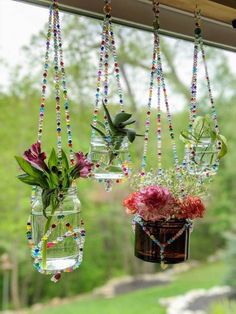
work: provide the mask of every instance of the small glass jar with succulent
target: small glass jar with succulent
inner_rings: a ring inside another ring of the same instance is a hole
[[[208,176],[216,174],[219,164],[220,159],[226,155],[227,151],[227,140],[223,135],[216,132],[213,121],[209,115],[199,116],[196,118],[190,131],[182,131],[180,135],[180,139],[186,146],[186,158],[187,168],[190,174],[199,174]]]
[[[93,164],[87,160],[85,155],[81,152],[74,154],[74,165],[70,165],[65,152],[61,150],[61,157],[59,157],[53,148],[46,163],[46,153],[41,152],[41,144],[38,142],[32,145],[30,149],[25,151],[23,157],[17,156],[15,157],[23,173],[18,176],[18,179],[24,183],[34,187],[34,191],[32,199],[32,213],[27,224],[27,235],[32,251],[32,256],[34,259],[34,265],[37,270],[42,273],[56,274],[56,278],[60,276],[60,271],[71,271],[79,266],[82,260],[82,254],[85,231],[80,216],[80,202],[77,195],[75,181],[79,178],[86,178],[90,176],[91,171]]]
[[[112,118],[106,106],[103,102],[103,106],[105,114],[105,122],[96,121],[96,125],[91,125],[93,131],[91,143],[90,158],[94,165],[94,169],[93,174],[96,179],[115,180],[121,179],[129,174],[129,143],[133,143],[136,137],[142,135],[137,134],[135,130],[128,128],[128,126],[136,122],[132,118],[132,114],[124,112],[120,112],[113,117]]]

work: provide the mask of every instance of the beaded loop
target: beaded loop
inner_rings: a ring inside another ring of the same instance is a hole
[[[95,127],[97,123],[97,118],[99,111],[99,105],[102,97],[105,105],[108,105],[109,83],[109,58],[111,54],[114,64],[114,70],[118,91],[119,100],[120,106],[120,111],[124,113],[123,98],[123,92],[121,87],[120,78],[120,69],[117,57],[116,45],[114,35],[110,12],[111,12],[111,0],[105,0],[104,12],[105,14],[103,22],[102,33],[102,37],[100,45],[100,53],[98,70],[97,77],[96,89],[94,109],[93,114],[93,118],[92,123]],[[106,128],[108,128],[108,123],[106,115],[104,115],[104,123]],[[92,138],[94,138],[96,130],[92,129]]]
[[[54,276],[50,279],[56,283],[60,278],[62,272],[71,272],[78,268],[82,262],[83,258],[83,250],[85,239],[85,234],[86,236],[83,219],[81,220],[80,225],[75,227],[70,226],[67,222],[66,225],[67,231],[61,237],[57,237],[55,241],[47,243],[47,248],[51,248],[60,243],[64,242],[68,238],[72,237],[76,243],[78,247],[79,254],[76,262],[74,266],[69,267],[59,271],[57,270],[44,270],[42,267],[42,251],[43,241],[49,238],[52,233],[56,230],[56,228],[64,218],[64,215],[58,215],[56,223],[53,223],[49,229],[46,234],[44,234],[40,242],[36,246],[33,240],[32,227],[32,218],[30,215],[27,222],[26,231],[26,236],[28,240],[29,246],[31,249],[31,255],[34,260],[33,266],[41,273],[46,274],[51,274]]]
[[[105,5],[104,8],[104,14],[105,12],[102,28],[102,36],[100,45],[99,62],[97,77],[95,99],[94,107],[93,112],[92,125],[96,128],[100,105],[102,100],[107,107],[109,100],[109,80],[111,73],[114,74],[117,86],[117,92],[119,99],[120,111],[124,113],[123,93],[120,80],[120,67],[118,61],[117,54],[116,45],[111,17],[111,0],[104,0]],[[109,139],[109,126],[107,117],[104,111],[104,122],[106,134]],[[104,180],[107,191],[111,191],[111,184],[114,182],[109,179]],[[91,141],[92,143],[96,135],[96,131],[92,128],[91,135]],[[128,176],[129,170],[127,166],[123,166],[123,171],[125,176]],[[111,56],[113,60],[113,64],[111,69],[111,63],[109,63]],[[129,154],[128,159],[129,163],[131,159]],[[99,182],[103,181],[103,180],[99,180]],[[120,182],[118,179],[117,183]]]
[[[53,39],[53,47],[54,55],[53,59],[54,69],[54,82],[56,109],[56,122],[57,144],[57,151],[58,157],[59,167],[61,167],[62,144],[61,130],[61,98],[60,83],[62,87],[62,92],[64,100],[64,105],[68,142],[68,146],[70,153],[70,161],[73,166],[74,161],[71,126],[70,123],[70,115],[68,95],[67,88],[65,71],[65,67],[63,59],[62,41],[58,4],[58,0],[54,0],[49,10],[48,30],[47,34],[45,58],[42,85],[41,101],[40,108],[38,130],[38,136],[37,141],[41,143],[42,139],[45,107],[46,93],[47,83],[47,79],[49,67],[49,54],[51,42]]]
[[[162,155],[161,148],[162,150],[161,121],[161,88],[163,92],[168,124],[169,132],[171,140],[175,166],[177,173],[179,173],[179,163],[176,146],[173,125],[172,120],[167,93],[162,65],[160,49],[159,24],[159,2],[155,0],[153,2],[153,9],[155,20],[159,25],[154,25],[154,37],[153,54],[151,70],[150,79],[149,91],[149,95],[146,114],[145,130],[144,137],[144,144],[142,161],[141,166],[141,176],[144,176],[147,163],[147,154],[149,137],[150,121],[152,101],[153,89],[154,83],[154,79],[156,76],[157,84],[157,151],[158,169],[157,173],[161,175],[162,169]]]
[[[198,57],[200,52],[202,57],[204,67],[205,77],[207,84],[208,93],[210,102],[211,112],[212,118],[214,122],[214,126],[216,134],[219,134],[219,127],[217,115],[213,97],[206,59],[204,45],[202,37],[201,20],[201,11],[196,8],[194,15],[195,19],[195,28],[194,32],[195,38],[194,44],[193,65],[192,71],[191,92],[191,99],[189,105],[189,124],[188,129],[191,134],[193,129],[193,125],[197,116],[197,109],[198,105],[197,98],[197,94],[198,72]],[[190,151],[186,147],[185,153],[185,157],[182,166],[186,168],[189,157]],[[219,142],[216,148],[219,152],[221,148]],[[217,168],[217,164],[213,166]]]
[[[70,115],[68,94],[67,87],[64,61],[63,57],[62,40],[60,21],[59,15],[58,0],[53,0],[53,1],[49,9],[49,15],[45,57],[42,83],[41,102],[40,106],[37,141],[40,143],[42,142],[43,127],[45,107],[47,80],[49,69],[49,56],[50,46],[53,45],[53,65],[54,91],[56,115],[57,152],[59,170],[62,170],[62,142],[61,111],[61,102],[64,101],[64,106],[67,134],[67,143],[70,154],[70,162],[72,166],[74,163],[74,157],[72,139],[72,134],[70,120]],[[34,266],[39,272],[54,275],[52,281],[58,281],[61,276],[60,272],[48,271],[43,270],[40,263],[41,250],[44,239],[49,237],[50,234],[54,231],[55,227],[53,225],[42,238],[36,248],[32,240],[32,232],[31,221],[29,220],[27,224],[27,236],[30,245],[33,249],[34,253]],[[62,271],[69,272],[79,267],[79,266],[82,261],[83,254],[82,256],[85,232],[83,228],[83,223],[81,223],[81,228],[75,228],[63,236],[63,240],[72,235],[78,246],[80,253],[77,263],[72,267]],[[32,186],[31,203],[33,203],[35,199],[36,187]],[[57,242],[49,244],[54,246]],[[60,194],[58,197],[60,201]],[[62,206],[60,202],[59,207]]]

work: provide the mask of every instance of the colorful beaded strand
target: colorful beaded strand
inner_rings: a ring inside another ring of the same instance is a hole
[[[216,109],[214,103],[208,71],[206,59],[204,46],[202,37],[201,20],[201,11],[196,8],[194,16],[195,16],[195,32],[194,30],[195,36],[194,46],[193,67],[192,75],[191,92],[191,99],[189,109],[190,107],[189,114],[189,132],[191,132],[194,123],[197,116],[197,105],[198,107],[197,98],[197,86],[198,64],[198,59],[199,51],[201,52],[204,68],[205,73],[205,77],[207,84],[208,93],[210,101],[211,111],[212,117],[214,122],[214,126],[216,134],[219,134],[219,127],[217,117]],[[185,151],[185,157],[182,166],[186,168],[186,164],[190,162],[190,158],[194,156],[194,150],[190,148],[190,150],[186,148]],[[221,143],[219,140],[217,143],[217,150],[220,151],[221,147]],[[218,167],[218,162],[217,160],[213,167],[216,170]]]
[[[74,162],[74,155],[73,151],[72,134],[71,126],[70,121],[70,113],[68,95],[66,79],[65,68],[63,55],[61,31],[59,14],[58,3],[56,3],[56,8],[55,6],[56,14],[57,32],[58,38],[59,56],[59,60],[61,75],[61,83],[63,91],[64,103],[65,116],[67,132],[68,142],[68,146],[70,154],[70,161],[73,166]]]
[[[181,178],[179,163],[176,145],[172,120],[169,105],[164,75],[163,73],[161,55],[160,51],[159,24],[159,2],[153,0],[153,5],[154,19],[153,23],[154,31],[154,46],[152,63],[150,83],[149,90],[149,96],[147,108],[145,127],[144,141],[144,145],[142,161],[141,168],[141,176],[145,176],[145,170],[147,162],[147,152],[149,136],[150,122],[151,109],[154,79],[154,75],[157,74],[157,111],[158,109],[157,118],[157,147],[158,169],[158,174],[161,174],[162,170],[161,169],[161,121],[160,98],[160,92],[162,88],[164,98],[169,130],[172,146],[173,154],[177,175]]]
[[[57,141],[57,146],[58,166],[60,171],[62,167],[62,142],[61,129],[62,131],[61,122],[61,115],[60,94],[60,77],[59,64],[58,39],[57,20],[57,16],[56,11],[58,4],[57,0],[54,0],[53,21],[53,31],[54,37],[53,35],[54,43],[54,80],[56,107],[56,121]]]
[[[42,247],[44,238],[48,239],[52,233],[56,230],[57,225],[59,225],[64,218],[64,215],[57,215],[57,222],[53,223],[47,232],[42,238],[40,242],[36,246],[33,240],[31,216],[29,218],[27,224],[26,230],[26,234],[31,252],[32,257],[34,260],[34,266],[39,273],[47,274],[51,274],[54,276],[50,279],[56,283],[61,277],[61,272],[71,272],[78,268],[82,262],[83,258],[83,251],[85,239],[86,234],[83,221],[82,219],[79,226],[74,228],[68,223],[65,224],[67,231],[63,235],[56,238],[56,240],[47,243],[47,247],[48,249],[52,248],[59,243],[61,243],[67,239],[67,238],[72,237],[75,241],[78,247],[79,253],[75,265],[59,271],[57,270],[44,270],[41,265],[42,255]]]
[[[95,100],[93,116],[92,122],[93,126],[97,127],[96,126],[97,122],[97,117],[99,110],[99,105],[101,93],[100,90],[101,90],[102,72],[104,61],[105,43],[105,39],[106,25],[104,20],[103,24],[102,33],[102,37],[100,47],[100,51],[99,64],[97,76],[96,89]],[[94,138],[96,133],[94,129],[92,129],[92,132],[91,137]]]
[[[47,33],[46,44],[46,50],[44,60],[44,68],[42,82],[40,106],[39,116],[38,125],[37,142],[41,143],[42,139],[43,130],[43,126],[45,111],[46,90],[47,86],[47,80],[49,64],[49,55],[50,45],[52,34],[52,21],[53,9],[53,5],[51,5],[49,9],[48,29]],[[36,194],[36,186],[32,186],[31,197],[31,204],[34,202]]]
[[[93,125],[96,126],[97,116],[99,112],[99,106],[101,90],[101,83],[104,70],[104,80],[103,84],[104,102],[107,106],[108,100],[108,78],[109,74],[108,70],[109,64],[109,53],[110,51],[113,58],[114,67],[114,71],[117,84],[118,92],[120,107],[120,111],[124,112],[123,98],[123,94],[120,81],[120,69],[117,56],[116,47],[112,23],[111,18],[111,0],[104,0],[105,6],[104,4],[104,9],[105,17],[104,15],[102,34],[102,38],[100,46],[100,55],[98,71],[97,80],[96,98],[95,100],[93,120]],[[92,137],[96,133],[92,130]],[[107,122],[105,117],[105,119],[105,125]]]
[[[44,63],[44,68],[42,82],[42,86],[41,99],[39,117],[38,130],[37,141],[41,143],[43,130],[44,115],[45,109],[45,101],[47,84],[47,80],[49,64],[49,55],[50,45],[52,34],[52,21],[53,9],[53,5],[51,5],[49,11],[48,27],[46,43],[46,49]]]

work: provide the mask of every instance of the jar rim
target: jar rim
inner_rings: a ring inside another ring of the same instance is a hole
[[[62,192],[66,192],[70,193],[71,191],[71,193],[75,192],[73,193],[77,192],[77,186],[73,186],[75,185],[71,186],[67,188],[63,188],[62,191]],[[39,186],[36,186],[35,192],[37,193],[41,193],[43,189]]]

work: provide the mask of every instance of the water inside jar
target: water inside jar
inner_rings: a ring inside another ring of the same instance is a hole
[[[47,257],[46,270],[62,270],[67,268],[72,267],[77,263],[79,255],[79,249],[78,245],[72,236],[65,239],[64,240],[63,236],[68,230],[65,224],[69,223],[73,228],[79,227],[79,213],[76,209],[75,211],[55,212],[52,217],[50,224],[56,224],[56,228],[52,232],[48,238],[48,243],[58,240],[60,237],[62,241],[57,243],[53,247],[47,248]],[[32,232],[33,240],[36,246],[40,242],[43,236],[46,219],[41,212],[32,212]],[[63,215],[61,214],[65,215],[63,219],[58,220],[58,215]]]

